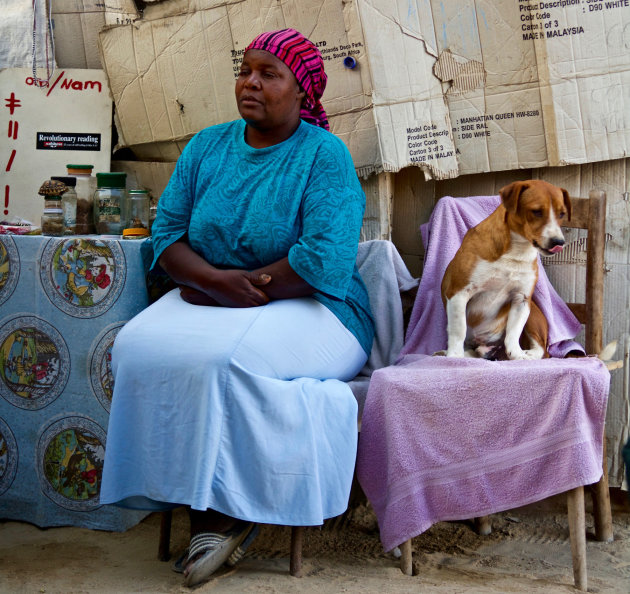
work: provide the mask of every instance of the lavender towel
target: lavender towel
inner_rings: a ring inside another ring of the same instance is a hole
[[[458,359],[408,354],[395,365],[375,371],[372,376],[364,412],[358,452],[357,476],[377,515],[382,543],[387,551],[428,529],[434,522],[471,518],[518,507],[579,486],[596,482],[602,475],[602,439],[610,376],[603,363],[595,357],[530,361],[488,361],[481,359]]]
[[[437,351],[446,349],[447,344],[446,329],[446,314],[441,298],[440,287],[445,270],[457,251],[466,232],[493,212],[500,203],[500,196],[478,196],[467,198],[443,197],[438,201],[428,222],[420,228],[426,256],[424,268],[401,355],[412,353],[432,354]],[[580,330],[580,324],[550,283],[539,259],[539,276],[533,297],[548,320],[549,326],[549,351],[552,357],[562,357],[571,350],[579,350],[583,352],[582,347],[572,340]]]

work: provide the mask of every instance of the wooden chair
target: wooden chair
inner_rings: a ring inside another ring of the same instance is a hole
[[[359,417],[362,410],[362,402],[371,371],[377,367],[393,363],[402,345],[404,330],[403,331],[405,309],[410,309],[414,299],[406,299],[405,307],[401,301],[417,290],[418,279],[414,279],[408,271],[393,244],[386,240],[372,240],[359,243],[357,262],[359,271],[366,285],[372,310],[376,312],[388,311],[390,315],[377,318],[375,326],[375,345],[365,367],[350,385],[359,403]],[[291,537],[289,571],[291,576],[302,577],[302,548],[305,526],[291,526]],[[161,519],[158,549],[158,560],[168,561],[170,557],[170,541],[172,517],[172,511],[161,512]],[[398,332],[392,332],[392,327],[398,327]]]
[[[587,230],[586,286],[584,303],[569,303],[568,306],[585,328],[585,349],[588,354],[598,354],[602,351],[603,331],[603,306],[606,194],[601,191],[591,191],[588,198],[572,198],[572,213],[570,221],[563,222],[563,226]],[[584,503],[584,487],[578,487],[567,492],[568,518],[575,584],[576,588],[586,591],[587,587],[585,512]],[[612,522],[605,443],[604,439],[603,475],[599,482],[590,486],[592,492],[595,533],[597,540],[608,542],[613,540]],[[408,575],[412,575],[412,559],[411,538],[401,545],[401,571]],[[489,516],[474,519],[479,533],[489,533],[490,529]],[[609,369],[617,367],[614,363]]]

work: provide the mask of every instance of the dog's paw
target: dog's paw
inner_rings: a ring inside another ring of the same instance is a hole
[[[534,348],[536,349],[508,351],[507,355],[510,360],[539,360],[543,358],[543,353],[541,349]]]
[[[463,349],[448,349],[446,352],[446,356],[449,357],[460,358],[464,358],[465,354]]]

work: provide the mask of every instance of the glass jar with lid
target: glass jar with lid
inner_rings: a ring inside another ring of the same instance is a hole
[[[42,235],[58,237],[64,235],[64,216],[61,206],[53,206],[51,207],[45,207],[41,219]],[[56,201],[56,203],[60,205],[62,201]]]
[[[62,194],[67,191],[67,187],[62,181],[51,179],[44,181],[40,187],[38,194],[44,197],[44,208],[41,220],[42,234],[53,236],[59,236],[63,235],[63,212],[61,208]]]
[[[126,222],[126,227],[123,232],[123,239],[133,239],[145,237],[149,235],[149,225],[150,201],[148,191],[143,189],[129,190],[128,195],[127,210],[125,218]]]
[[[96,178],[92,175],[93,165],[89,164],[66,164],[68,176],[73,176],[76,180],[75,190],[77,195],[77,209],[75,230],[77,234],[90,234],[95,232],[94,225],[93,202],[93,198],[97,183]]]
[[[126,172],[103,172],[96,174],[97,188],[94,194],[94,221],[96,233],[107,235],[121,235],[125,226],[125,215],[127,207]]]
[[[63,212],[64,226],[64,235],[74,235],[76,231],[77,195],[75,190],[76,182],[76,177],[72,176],[55,176],[50,179],[63,182],[67,188],[61,197],[61,207]]]

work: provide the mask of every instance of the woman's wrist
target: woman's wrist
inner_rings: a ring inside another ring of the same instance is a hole
[[[206,293],[216,284],[216,274],[220,272],[192,249],[184,238],[168,246],[163,252],[159,260],[161,266],[167,273],[177,284],[190,287],[199,291]]]
[[[266,274],[272,277],[270,281],[263,289],[270,299],[275,300],[307,296],[312,294],[317,290],[295,272],[289,263],[288,256],[274,263],[253,271],[254,274]]]
[[[206,265],[199,268],[196,272],[194,281],[195,281],[194,287],[201,291],[209,295],[211,295],[213,291],[219,283],[222,271],[205,262]]]
[[[206,293],[184,285],[179,286],[181,296],[183,300],[194,305],[211,306],[220,306],[220,303]]]

